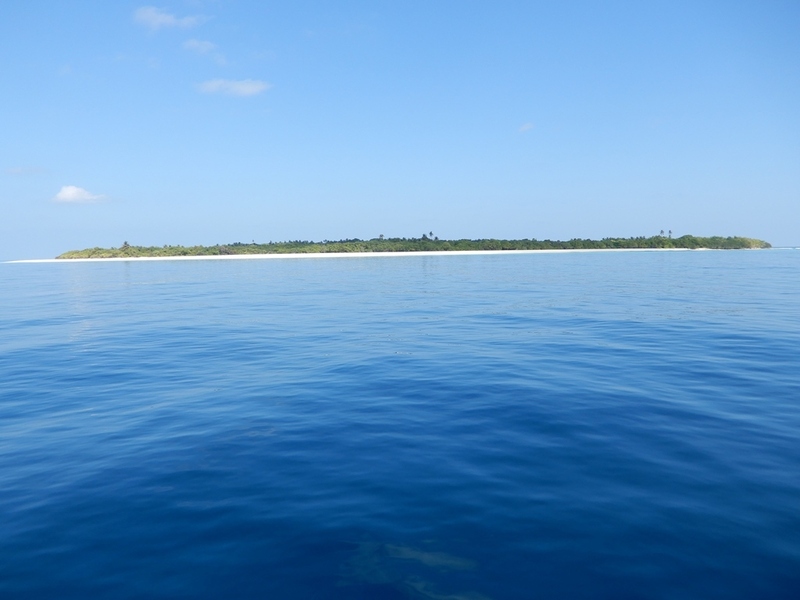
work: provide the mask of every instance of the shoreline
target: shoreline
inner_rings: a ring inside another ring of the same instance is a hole
[[[417,256],[444,256],[541,254],[637,252],[664,252],[707,251],[714,250],[709,248],[606,248],[596,249],[544,249],[522,250],[489,250],[378,252],[282,253],[185,256],[135,257],[53,259],[24,259],[5,261],[6,264],[58,263],[80,263],[168,261],[223,260],[259,260],[282,259],[347,258],[410,257]]]

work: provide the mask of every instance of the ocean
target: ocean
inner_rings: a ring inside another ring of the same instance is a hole
[[[486,600],[517,599],[800,599],[800,250],[593,252],[251,260],[0,264],[0,598],[226,598]]]

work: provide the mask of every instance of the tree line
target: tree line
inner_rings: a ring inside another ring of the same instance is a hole
[[[217,244],[212,246],[182,246],[178,245],[150,246],[129,245],[127,241],[117,248],[93,248],[69,251],[59,255],[57,259],[201,256],[257,254],[322,253],[383,252],[534,250],[605,249],[660,249],[667,248],[690,249],[746,249],[771,248],[770,244],[761,240],[744,237],[702,237],[687,235],[676,238],[660,235],[648,237],[608,238],[597,240],[575,238],[567,241],[527,239],[514,240],[492,239],[477,239],[441,240],[431,234],[415,238],[385,238],[381,236],[367,240],[354,238],[335,241],[324,240],[320,242],[295,240],[282,242]]]

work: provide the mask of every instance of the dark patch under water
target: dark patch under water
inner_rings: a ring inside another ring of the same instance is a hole
[[[800,252],[774,250],[753,252],[643,252],[281,260],[0,265],[0,598],[268,598],[473,600],[525,598],[800,598]]]

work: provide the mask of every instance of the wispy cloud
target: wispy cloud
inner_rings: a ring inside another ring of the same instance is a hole
[[[529,122],[527,122],[520,126],[519,130],[520,134],[531,130],[534,128],[534,124]]]
[[[210,55],[218,64],[222,65],[226,64],[226,58],[220,53],[215,51],[217,47],[213,42],[194,39],[189,39],[182,44],[184,49],[200,55]]]
[[[154,31],[164,28],[191,28],[201,23],[205,19],[200,16],[194,16],[178,17],[161,9],[151,6],[145,6],[137,9],[134,13],[134,20],[138,23]]]
[[[235,96],[252,96],[263,92],[269,89],[271,85],[264,81],[251,79],[237,80],[216,79],[203,82],[199,87],[199,91],[206,93],[218,93]]]
[[[106,197],[102,195],[93,194],[83,188],[70,185],[62,187],[60,191],[55,196],[53,200],[57,202],[70,203],[88,203],[100,201]]]
[[[45,173],[45,169],[38,167],[14,166],[16,167],[9,167],[4,170],[7,175],[16,176],[39,175]]]
[[[216,49],[217,45],[209,41],[204,41],[195,39],[191,39],[183,42],[183,48],[200,54],[207,54]]]

